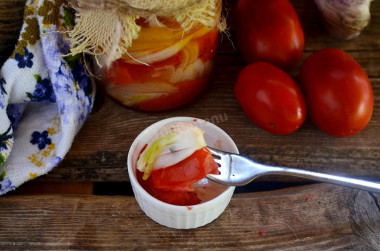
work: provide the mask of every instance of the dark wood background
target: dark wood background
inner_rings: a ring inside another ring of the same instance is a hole
[[[211,249],[271,249],[292,250],[317,249],[380,250],[380,195],[326,184],[306,184],[304,180],[282,177],[266,177],[238,190],[239,194],[234,195],[230,205],[220,218],[205,227],[193,230],[174,230],[163,227],[148,219],[139,208],[132,195],[129,184],[126,164],[129,147],[136,136],[146,127],[159,120],[175,116],[190,116],[210,120],[227,132],[236,143],[241,153],[262,163],[295,167],[304,169],[376,180],[380,179],[380,1],[373,1],[371,11],[372,17],[370,26],[356,39],[348,41],[339,40],[327,35],[313,1],[292,0],[305,32],[305,49],[302,62],[290,73],[295,79],[303,60],[314,51],[328,47],[340,48],[357,60],[370,77],[375,97],[374,115],[367,127],[357,135],[344,138],[331,137],[318,130],[308,119],[298,131],[286,136],[271,135],[252,124],[242,111],[233,95],[233,86],[240,70],[246,65],[238,51],[233,28],[233,10],[236,0],[223,2],[231,33],[230,40],[223,34],[216,60],[217,66],[213,81],[202,95],[188,105],[166,112],[148,113],[128,109],[116,103],[99,90],[93,112],[76,138],[70,151],[62,163],[50,173],[26,184],[0,199],[0,249],[138,249],[182,249],[186,250]],[[1,33],[0,60],[5,60],[17,39],[17,32]],[[13,6],[14,12],[19,14],[22,1],[2,0]],[[5,21],[0,18],[0,29],[3,22],[10,28],[21,24],[21,18],[15,18],[14,22]]]
[[[328,47],[340,48],[350,54],[363,68],[369,76],[372,84],[375,98],[375,104],[372,119],[366,128],[356,135],[344,138],[337,138],[329,136],[320,131],[307,119],[304,125],[297,131],[291,134],[283,136],[272,135],[260,129],[249,120],[242,111],[233,94],[233,87],[240,70],[246,65],[238,51],[235,39],[233,27],[230,27],[231,41],[224,34],[221,38],[221,44],[216,59],[217,66],[214,78],[209,87],[201,96],[186,106],[171,111],[154,113],[140,112],[123,107],[101,93],[97,97],[96,105],[92,114],[75,140],[71,150],[61,165],[48,175],[39,179],[49,181],[66,181],[119,182],[128,181],[128,176],[126,170],[126,161],[129,148],[135,137],[146,127],[159,120],[175,116],[190,116],[210,120],[227,132],[236,143],[241,153],[263,163],[297,167],[311,170],[348,175],[378,180],[380,175],[380,39],[380,3],[373,2],[371,25],[362,35],[352,41],[344,41],[333,38],[326,33],[315,6],[312,1],[292,1],[298,13],[305,32],[305,46],[304,59],[316,50]],[[303,59],[291,73],[296,78]],[[229,18],[229,25],[233,23],[233,12],[225,10]],[[228,1],[225,5],[230,9],[234,7],[236,1]]]

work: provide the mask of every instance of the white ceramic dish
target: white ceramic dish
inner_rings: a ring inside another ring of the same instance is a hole
[[[189,117],[174,117],[168,119],[162,120],[153,124],[140,133],[133,142],[129,151],[128,158],[128,173],[135,197],[140,207],[145,213],[149,217],[160,224],[168,227],[180,229],[196,228],[208,224],[217,218],[225,209],[228,205],[234,191],[235,187],[228,187],[218,196],[208,201],[192,206],[177,206],[163,202],[153,197],[147,192],[142,187],[138,182],[136,176],[136,163],[139,155],[143,147],[157,130],[167,123],[175,121],[181,121],[191,123],[201,128],[205,131],[204,136],[208,145],[215,148],[235,153],[239,152],[233,140],[221,129],[212,123],[200,119]]]

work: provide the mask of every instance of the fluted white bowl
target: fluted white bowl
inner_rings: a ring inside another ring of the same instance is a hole
[[[221,129],[217,126],[207,121],[201,119],[189,117],[172,117],[174,118],[165,119],[151,125],[139,134],[131,145],[128,155],[128,171],[130,180],[136,200],[140,207],[148,217],[160,224],[168,227],[180,229],[196,228],[208,224],[217,218],[225,209],[228,205],[233,194],[235,187],[228,187],[216,197],[200,204],[191,206],[179,206],[166,203],[159,200],[150,195],[138,182],[136,176],[136,164],[139,155],[145,145],[157,131],[167,123],[175,121],[179,121],[191,123],[199,127],[205,131],[204,135],[207,145],[222,150],[235,153],[238,153],[238,149],[232,139]]]

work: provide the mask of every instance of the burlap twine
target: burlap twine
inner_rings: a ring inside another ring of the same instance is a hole
[[[128,53],[128,47],[131,46],[133,40],[137,38],[141,27],[136,24],[135,20],[141,17],[145,18],[168,17],[172,18],[180,24],[184,32],[189,31],[196,22],[211,28],[217,25],[220,31],[226,28],[224,19],[218,16],[217,9],[217,4],[218,0],[70,0],[70,4],[76,11],[76,23],[73,29],[68,32],[71,43],[71,54],[86,53],[93,55],[98,59],[98,63],[102,66],[109,66],[113,61],[118,59],[124,54]]]

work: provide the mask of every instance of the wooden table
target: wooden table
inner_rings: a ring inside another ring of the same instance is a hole
[[[233,28],[231,42],[224,35],[217,56],[217,66],[215,76],[208,89],[198,98],[188,105],[168,112],[150,113],[135,111],[120,106],[102,93],[98,94],[93,112],[75,140],[72,148],[62,163],[50,173],[24,185],[12,193],[0,198],[0,250],[17,249],[133,249],[182,249],[186,250],[217,249],[271,249],[292,250],[321,249],[380,250],[380,195],[327,184],[307,184],[301,180],[279,177],[264,178],[239,190],[224,213],[216,220],[207,226],[191,230],[176,230],[163,227],[149,219],[139,208],[131,192],[126,165],[127,154],[132,141],[144,128],[161,119],[176,116],[191,116],[210,120],[227,132],[235,141],[241,153],[266,164],[290,166],[311,170],[353,176],[380,181],[380,1],[373,1],[371,25],[360,37],[350,41],[338,40],[327,35],[312,1],[294,0],[293,3],[300,17],[305,33],[305,46],[304,59],[314,51],[327,47],[336,47],[344,50],[357,60],[370,77],[375,97],[374,115],[367,127],[357,135],[344,138],[332,138],[318,130],[308,119],[300,130],[285,136],[275,136],[263,131],[252,124],[242,111],[233,95],[233,87],[239,71],[246,65],[231,43],[236,44]],[[226,1],[227,9],[233,9],[237,1]],[[291,73],[295,78],[298,74],[300,63]],[[233,14],[229,12],[229,23],[232,24]]]

